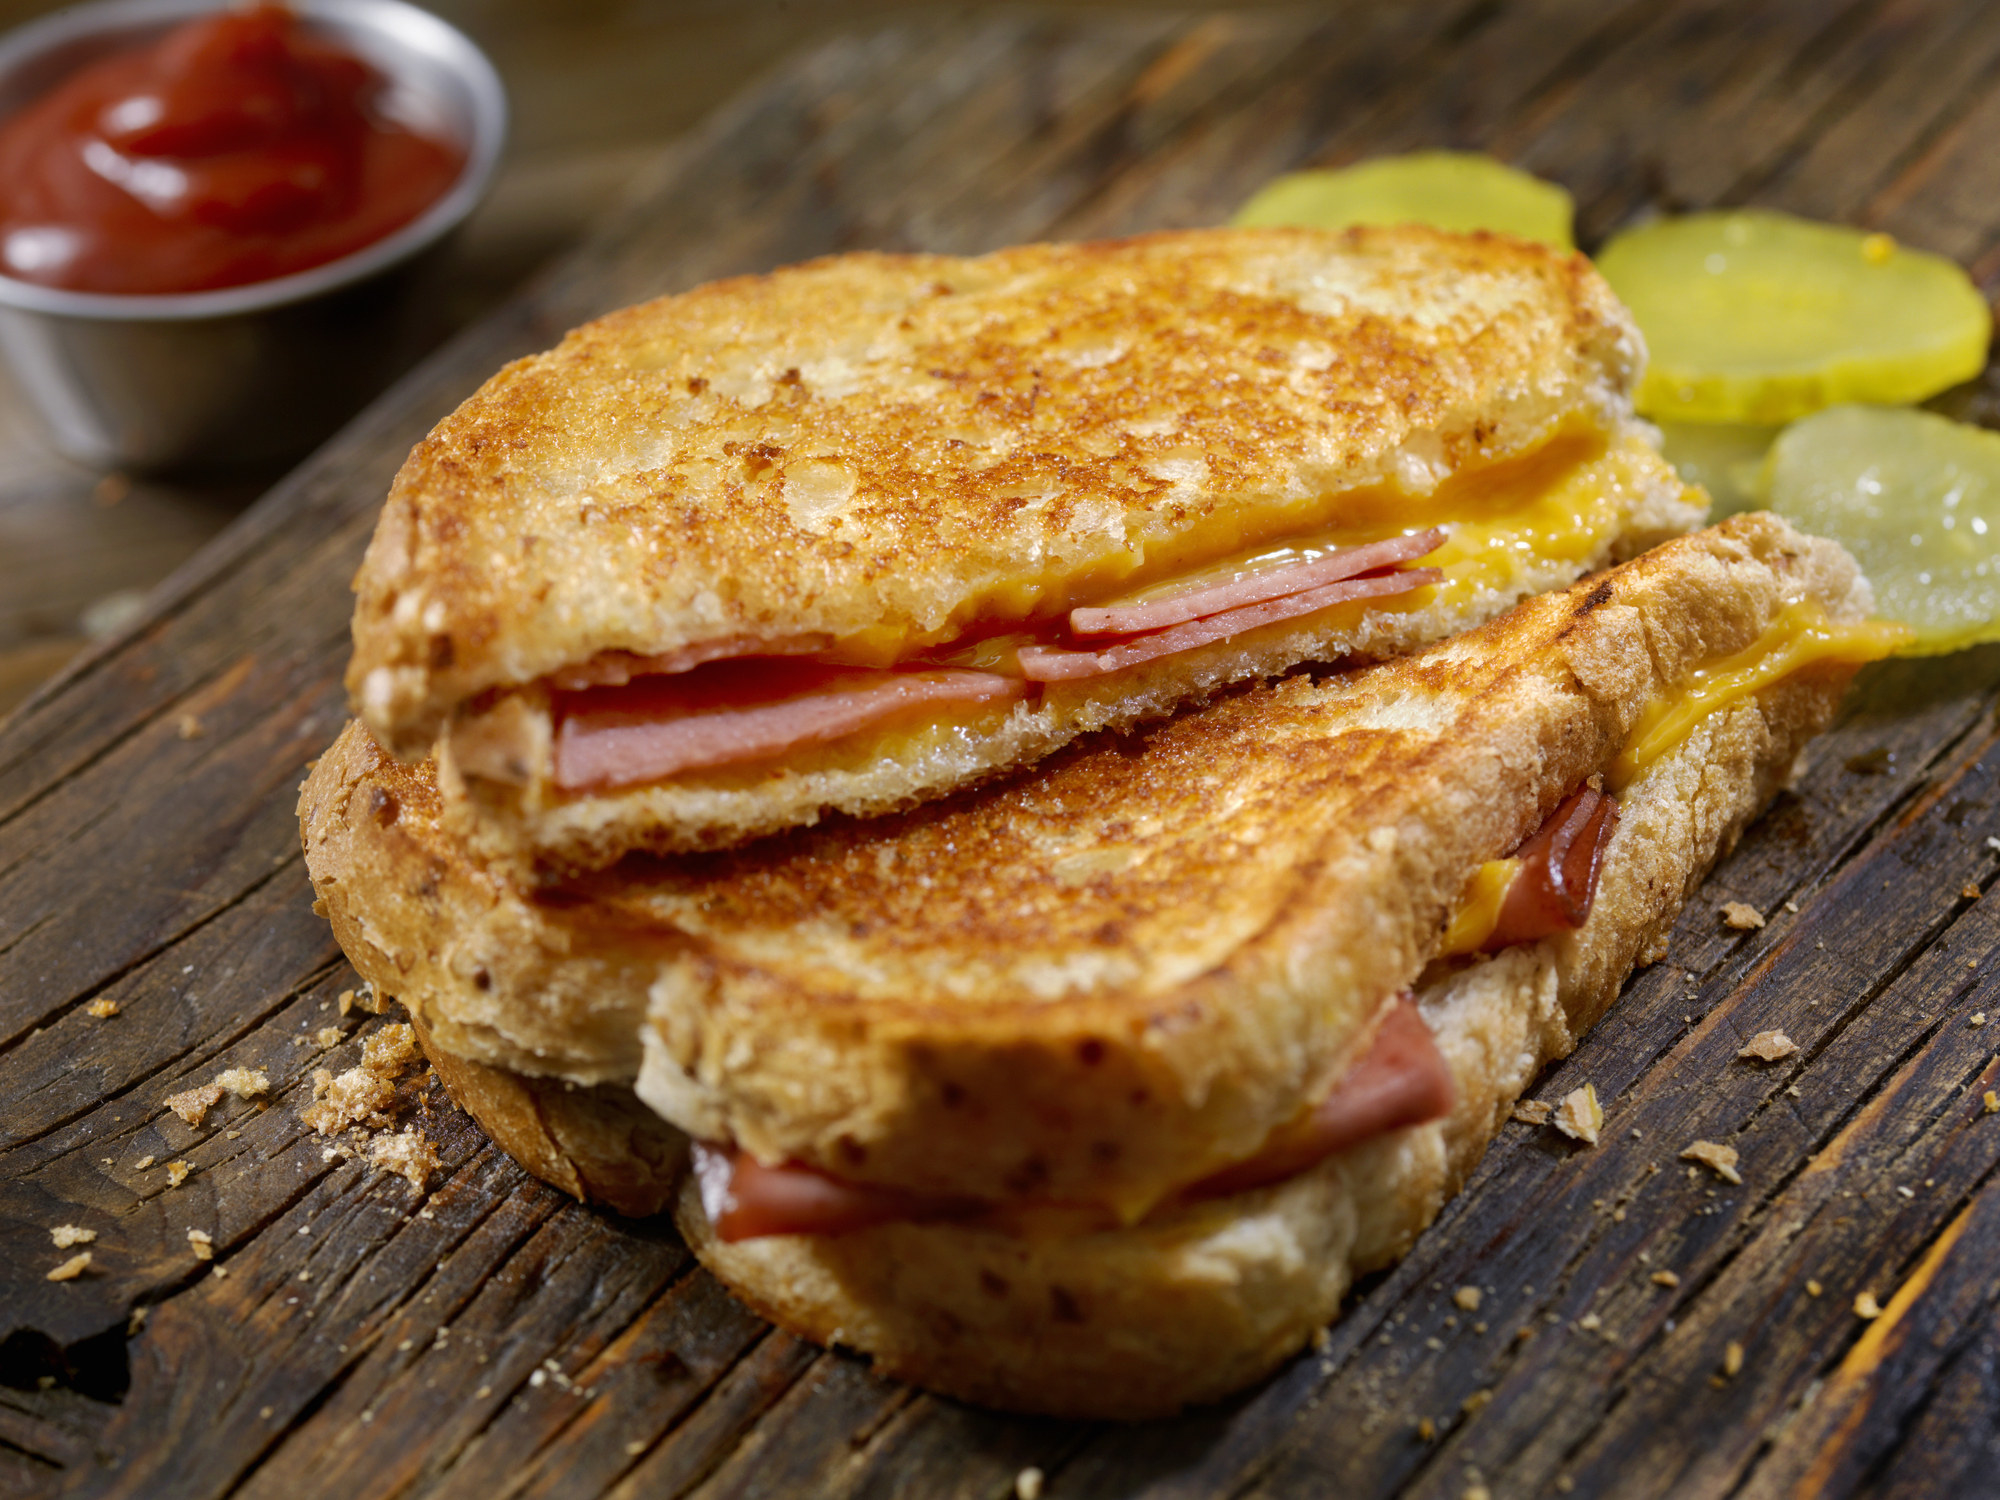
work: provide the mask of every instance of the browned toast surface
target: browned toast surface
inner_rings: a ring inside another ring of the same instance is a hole
[[[1613,426],[1643,354],[1631,321],[1584,259],[1495,236],[1404,229],[1200,230],[1097,243],[1021,247],[974,259],[854,254],[715,284],[612,314],[500,372],[418,446],[399,474],[359,577],[349,687],[370,726],[399,753],[421,755],[453,706],[492,686],[526,683],[607,649],[656,654],[719,639],[819,639],[865,655],[956,636],[970,621],[1048,616],[1121,580],[1141,581],[1322,517],[1329,496],[1362,488],[1420,497],[1451,472],[1529,450],[1578,413]]]

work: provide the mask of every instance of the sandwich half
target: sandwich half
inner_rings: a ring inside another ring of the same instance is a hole
[[[1665,465],[1629,405],[1644,349],[1632,321],[1585,259],[1507,238],[1406,228],[1200,230],[1112,242],[1021,247],[973,259],[855,254],[714,284],[608,316],[500,372],[416,448],[398,475],[357,580],[349,693],[379,742],[407,760],[435,751],[449,816],[484,856],[566,873],[605,866],[626,852],[718,849],[839,812],[893,811],[1043,757],[1083,733],[1158,718],[1225,685],[1314,661],[1404,653],[1698,524],[1706,502]]]
[[[571,1191],[640,1212],[670,1200],[691,1247],[744,1300],[795,1333],[868,1352],[883,1370],[976,1402],[1074,1416],[1148,1417],[1221,1396],[1263,1375],[1333,1316],[1354,1276],[1398,1257],[1466,1176],[1524,1086],[1596,1021],[1635,965],[1658,959],[1681,904],[1830,719],[1850,675],[1894,646],[1850,557],[1761,514],[1680,539],[1410,659],[1250,685],[1134,735],[1086,740],[1027,777],[889,818],[841,820],[728,853],[627,862],[551,891],[484,863],[450,827],[428,768],[398,763],[352,724],[304,785],[300,807],[308,864],[343,946],[362,973],[404,1001],[452,1090],[525,1165]]]

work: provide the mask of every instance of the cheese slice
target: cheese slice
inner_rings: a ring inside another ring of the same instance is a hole
[[[1819,661],[1859,664],[1884,658],[1908,642],[1912,634],[1907,627],[1875,619],[1846,625],[1830,620],[1818,601],[1804,600],[1788,605],[1775,616],[1754,644],[1695,672],[1688,681],[1651,702],[1642,713],[1624,749],[1607,774],[1606,782],[1615,792],[1630,784],[1661,758],[1675,750],[1704,719]]]
[[[1436,958],[1447,958],[1477,952],[1494,932],[1507,895],[1520,868],[1520,861],[1512,857],[1486,862],[1476,871],[1463,900],[1440,944]]]

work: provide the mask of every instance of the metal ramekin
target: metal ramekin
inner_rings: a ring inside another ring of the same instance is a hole
[[[507,112],[504,88],[487,58],[456,28],[402,0],[291,0],[304,22],[369,61],[388,78],[395,112],[462,146],[467,161],[450,191],[404,228],[345,257],[297,274],[222,290],[170,295],[97,294],[50,288],[0,275],[0,347],[58,449],[91,465],[149,470],[234,467],[296,456],[324,436],[392,374],[400,274],[462,223],[487,190],[504,142]],[[216,0],[102,0],[52,14],[0,38],[0,120],[10,116],[83,66],[111,52],[151,41],[184,20],[219,8]]]

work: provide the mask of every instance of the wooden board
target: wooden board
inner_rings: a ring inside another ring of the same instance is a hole
[[[1755,200],[1884,229],[2000,278],[2000,158],[1993,155],[2000,11],[1941,0],[1480,1],[1356,4],[1307,12],[963,22],[898,28],[804,56],[710,122],[630,217],[418,370],[181,571],[134,630],[79,662],[0,729],[0,1495],[1004,1496],[1031,1465],[1055,1495],[1973,1494],[2000,1487],[2000,1121],[1980,1100],[2000,1083],[2000,903],[1985,897],[2000,869],[2000,648],[1872,669],[1799,781],[1720,869],[1609,1019],[1533,1091],[1547,1100],[1594,1082],[1610,1127],[1594,1151],[1514,1125],[1406,1262],[1362,1287],[1327,1345],[1226,1406],[1135,1429],[1012,1419],[927,1397],[767,1329],[696,1269],[670,1229],[586,1211],[523,1175],[434,1092],[411,1100],[444,1159],[428,1195],[325,1152],[297,1118],[314,1067],[347,1065],[378,1020],[334,1003],[355,981],[310,906],[291,808],[304,765],[340,726],[349,578],[390,475],[411,442],[496,366],[598,310],[716,276],[857,245],[974,250],[1012,241],[1214,221],[1275,170],[1426,143],[1491,148],[1571,187],[1587,243],[1648,208]],[[222,1104],[192,1130],[163,1101],[233,1065],[266,1069],[270,1096]],[[59,1223],[97,1230],[86,1275],[50,1284]],[[1741,1151],[1741,1187],[1677,1160],[1697,1137]],[[1775,1066],[1738,1059],[1745,1038],[1779,1025],[1802,1049]],[[1769,914],[1760,932],[1722,926],[1725,899]],[[1954,398],[1966,413],[1995,409],[1983,386]],[[1476,1317],[1450,1297],[1480,1286]]]

